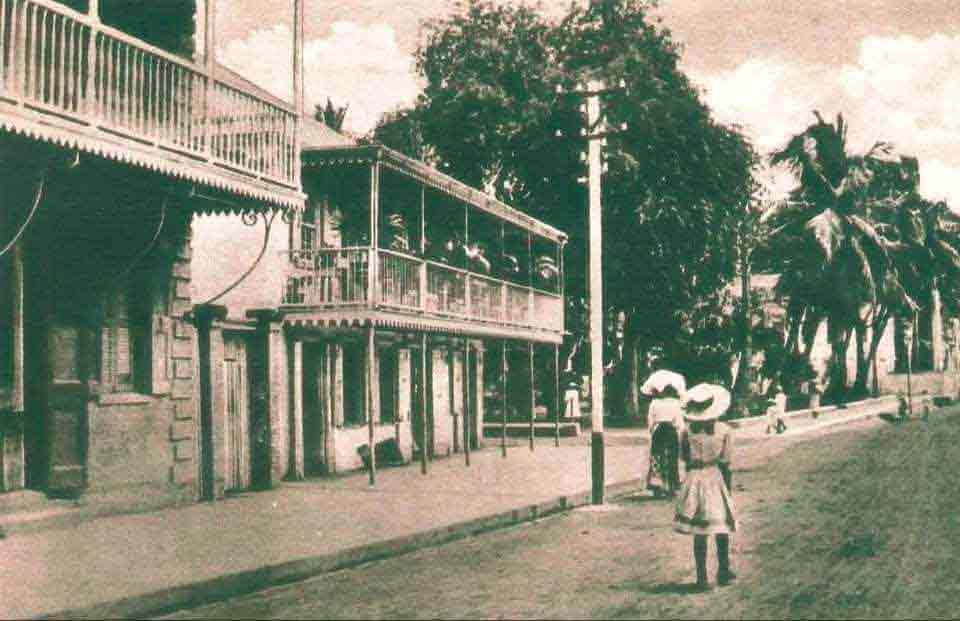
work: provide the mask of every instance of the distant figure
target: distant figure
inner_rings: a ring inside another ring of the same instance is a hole
[[[900,422],[906,421],[910,415],[909,410],[909,406],[908,402],[906,398],[902,392],[897,392],[898,404],[898,418]]]
[[[649,467],[647,477],[647,488],[653,492],[654,496],[674,496],[680,487],[679,459],[680,437],[684,430],[683,411],[677,390],[672,386],[666,386],[651,403],[648,412],[649,428],[651,433]]]
[[[787,403],[787,399],[786,395],[783,391],[782,387],[777,381],[772,388],[773,398],[768,401],[768,405],[766,413],[767,417],[767,426],[766,433],[769,434],[775,430],[777,434],[781,434],[788,428],[784,422],[783,417],[786,411]]]
[[[729,535],[736,531],[735,507],[730,492],[731,484],[732,439],[729,427],[717,421],[729,408],[731,400],[730,393],[723,387],[710,384],[699,384],[687,392],[683,405],[687,429],[681,441],[681,455],[687,467],[686,479],[676,502],[674,527],[677,532],[693,535],[697,578],[696,589],[701,592],[709,589],[706,564],[708,536],[715,535],[718,561],[717,583],[725,586],[735,580],[736,576],[730,567],[729,548]]]
[[[580,387],[575,374],[569,367],[564,373],[564,418],[569,419],[579,418],[581,416],[580,399]]]

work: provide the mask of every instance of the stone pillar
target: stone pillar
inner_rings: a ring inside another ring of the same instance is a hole
[[[263,482],[271,487],[287,475],[290,458],[288,392],[288,359],[281,315],[272,310],[249,311],[248,316],[254,317],[258,322],[258,332],[265,355],[266,380],[264,384],[266,417],[269,452],[269,480]]]
[[[195,362],[198,358],[195,328],[189,315],[193,308],[191,300],[191,272],[192,253],[189,218],[185,218],[176,225],[178,245],[173,264],[172,276],[169,286],[173,332],[171,347],[171,378],[170,394],[174,412],[174,419],[171,424],[170,438],[172,458],[170,481],[173,486],[188,488],[196,485],[198,472],[197,461],[194,457],[198,454],[199,440],[197,433],[198,423],[198,386],[194,376]]]
[[[475,366],[477,379],[475,385],[471,386],[473,393],[471,397],[475,400],[476,422],[476,428],[474,432],[476,439],[478,448],[484,448],[484,420],[485,416],[484,409],[484,350],[481,344],[475,344],[476,351]]]
[[[223,330],[220,322],[226,318],[227,308],[215,305],[197,305],[194,312],[198,336],[199,403],[200,415],[199,461],[201,486],[200,496],[203,501],[223,497],[224,493],[227,464],[226,445],[226,406],[223,368],[224,354]]]
[[[11,360],[0,360],[0,364],[10,364],[12,368],[12,377],[10,389],[10,406],[8,411],[0,411],[0,491],[12,491],[22,489],[25,485],[25,462],[23,428],[25,404],[24,385],[25,372],[24,365],[24,260],[22,242],[18,242],[13,248],[11,254],[9,288],[10,308],[0,308],[0,312],[9,312],[11,321]]]
[[[291,435],[292,449],[291,478],[301,481],[304,477],[304,451],[303,416],[303,342],[299,340],[292,340],[287,343],[291,359],[288,363],[292,374],[290,379],[292,411],[292,431]]]

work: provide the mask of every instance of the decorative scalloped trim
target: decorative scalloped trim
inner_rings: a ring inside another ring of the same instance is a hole
[[[299,210],[303,208],[305,196],[292,190],[287,193],[273,192],[239,180],[233,181],[216,174],[204,174],[188,165],[184,165],[127,149],[121,145],[111,145],[107,142],[51,126],[38,126],[32,122],[23,122],[18,119],[0,113],[0,129],[32,139],[55,144],[62,147],[77,149],[103,158],[138,166],[177,178],[199,183],[221,190],[268,203],[284,208]],[[201,213],[223,213],[239,211],[225,207],[221,209],[214,208],[197,210]],[[198,160],[197,165],[215,166]]]

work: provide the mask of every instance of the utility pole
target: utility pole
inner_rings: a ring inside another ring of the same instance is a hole
[[[589,202],[588,228],[589,232],[588,273],[590,358],[591,364],[591,459],[592,503],[598,505],[604,504],[605,468],[604,422],[603,320],[602,269],[602,215],[601,211],[602,195],[602,146],[600,137],[588,136],[588,168]],[[600,80],[591,80],[588,85],[587,114],[588,135],[599,124],[601,116],[599,94],[605,88]]]

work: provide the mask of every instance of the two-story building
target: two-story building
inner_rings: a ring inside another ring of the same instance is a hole
[[[214,497],[220,438],[199,390],[198,352],[207,347],[191,317],[191,219],[196,213],[225,212],[252,216],[302,208],[299,126],[302,84],[295,85],[295,102],[287,103],[264,93],[215,63],[214,0],[175,0],[147,3],[131,0],[0,0],[0,146],[3,211],[0,220],[0,491],[11,492],[26,488],[52,495],[137,499],[140,504]],[[301,75],[302,0],[294,0],[295,37],[293,58],[295,76]]]
[[[345,471],[371,465],[365,459],[374,445],[374,461],[406,461],[468,451],[481,445],[485,423],[525,425],[557,419],[557,357],[564,330],[562,257],[566,235],[422,163],[379,145],[360,145],[314,121],[305,119],[302,161],[307,207],[285,227],[247,227],[230,216],[198,219],[195,231],[195,299],[206,300],[246,276],[215,302],[221,306],[217,323],[225,357],[220,415],[228,424],[235,449],[228,458],[227,489],[255,486],[257,482]],[[235,260],[216,259],[224,239],[235,244]]]

